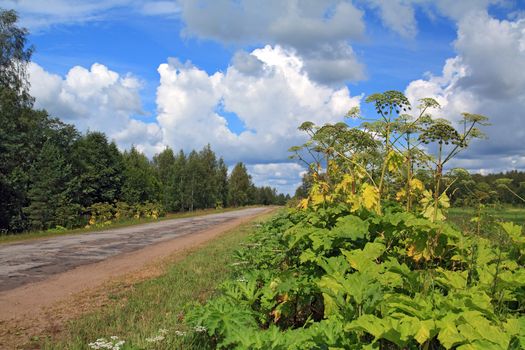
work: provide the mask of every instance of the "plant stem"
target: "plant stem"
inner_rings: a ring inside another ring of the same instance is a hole
[[[442,141],[440,141],[439,146],[438,157],[438,161],[436,169],[435,181],[434,198],[434,210],[433,221],[436,222],[437,220],[437,216],[439,208],[439,200],[440,194],[439,196],[441,178],[442,176],[442,166],[443,168],[442,159]]]

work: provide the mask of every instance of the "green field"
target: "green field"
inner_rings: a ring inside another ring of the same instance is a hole
[[[525,224],[525,208],[515,207],[510,207],[496,208],[486,207],[482,209],[481,214],[485,221],[510,221],[516,224],[523,225]],[[467,230],[475,224],[471,222],[472,218],[478,215],[478,210],[474,208],[468,208],[458,207],[456,208],[450,208],[448,212],[448,219],[457,225],[462,229],[466,229]]]

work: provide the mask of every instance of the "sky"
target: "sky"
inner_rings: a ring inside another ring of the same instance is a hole
[[[281,192],[293,194],[306,168],[290,159],[289,147],[304,143],[305,135],[296,128],[306,120],[319,124],[341,122],[349,108],[359,106],[364,117],[373,117],[373,110],[364,102],[367,95],[388,90],[398,90],[405,93],[413,105],[422,97],[434,97],[443,106],[432,114],[457,123],[463,111],[488,115],[492,124],[484,129],[489,139],[475,142],[450,165],[475,172],[488,173],[525,168],[525,0],[159,0],[153,1],[131,0],[0,0],[0,8],[17,10],[22,25],[30,31],[29,41],[36,48],[29,69],[31,90],[36,106],[84,131],[102,131],[122,149],[135,146],[150,157],[169,146],[175,150],[200,149],[207,144],[231,166],[240,161],[245,163],[256,184],[275,187]]]

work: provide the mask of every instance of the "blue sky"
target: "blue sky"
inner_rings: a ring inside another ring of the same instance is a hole
[[[27,0],[0,0],[0,7],[16,9],[31,34],[29,39],[36,49],[30,69],[32,89],[38,107],[46,108],[51,114],[76,125],[81,130],[102,130],[124,148],[135,145],[150,156],[167,146],[188,150],[209,144],[231,165],[238,161],[246,162],[257,184],[275,186],[281,191],[293,193],[304,169],[288,159],[287,148],[305,140],[295,128],[306,119],[319,124],[343,120],[344,111],[358,105],[366,116],[373,114],[362,98],[371,93],[394,89],[402,91],[415,103],[421,97],[434,97],[444,106],[437,114],[453,121],[464,111],[488,114],[495,125],[488,130],[489,140],[475,145],[454,164],[474,171],[487,172],[525,168],[525,130],[519,110],[525,108],[525,77],[515,73],[525,70],[525,4],[520,0],[467,0],[458,2],[450,0],[333,0],[327,1],[305,0],[273,1],[242,0],[172,1],[109,0],[105,1]]]

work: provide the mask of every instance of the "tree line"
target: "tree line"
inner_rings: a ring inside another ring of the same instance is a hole
[[[287,198],[271,187],[255,187],[244,164],[238,163],[230,174],[224,161],[215,154],[209,145],[198,151],[194,150],[186,154],[182,150],[176,153],[168,147],[150,160],[135,147],[121,152],[115,143],[102,132],[80,133],[75,127],[50,116],[45,110],[34,109],[34,99],[30,96],[26,68],[30,60],[33,49],[27,45],[27,30],[17,26],[17,15],[15,11],[0,10],[0,228],[1,232],[18,232],[33,229],[47,229],[61,226],[70,228],[85,225],[89,219],[91,208],[101,203],[111,204],[124,203],[131,206],[147,203],[157,203],[166,211],[184,211],[207,208],[256,204],[283,204]]]

